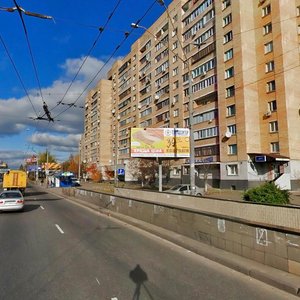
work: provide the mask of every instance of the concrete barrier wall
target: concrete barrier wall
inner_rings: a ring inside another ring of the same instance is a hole
[[[295,274],[300,276],[300,237],[299,233],[300,215],[300,209],[287,207],[280,207],[212,199],[151,192],[116,189],[115,195],[104,194],[76,189],[64,189],[64,193],[96,205],[100,208],[105,208],[163,228],[207,244],[270,266]]]

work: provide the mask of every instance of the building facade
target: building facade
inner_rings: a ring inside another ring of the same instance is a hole
[[[80,154],[81,162],[85,163],[88,166],[95,164],[101,173],[104,180],[107,176],[107,170],[111,170],[113,167],[113,161],[111,157],[111,151],[112,147],[111,143],[112,135],[110,128],[111,124],[111,115],[112,97],[111,92],[112,88],[112,84],[110,80],[100,80],[95,88],[89,92],[85,102],[84,132],[80,142]]]
[[[129,54],[114,64],[108,74],[108,80],[111,84],[111,95],[110,112],[106,117],[110,125],[110,133],[98,127],[98,142],[110,135],[110,159],[114,165],[125,169],[130,158],[130,131],[132,127],[190,127],[193,134],[195,158],[196,182],[200,186],[204,178],[211,186],[224,188],[243,189],[253,186],[265,181],[274,181],[283,188],[294,189],[300,187],[300,107],[300,87],[296,80],[300,76],[299,59],[300,0],[283,1],[273,0],[174,0],[163,14],[148,29],[137,25],[135,30],[144,30],[143,34],[132,46]],[[171,178],[180,182],[187,181],[189,177],[189,159],[172,161]],[[85,147],[92,141],[87,141],[91,127],[86,127],[81,148],[83,152],[92,150]],[[90,155],[89,159],[107,162],[107,157],[102,161],[105,151],[95,152],[100,157]],[[105,118],[100,110],[99,119]],[[192,124],[189,120],[192,113]]]

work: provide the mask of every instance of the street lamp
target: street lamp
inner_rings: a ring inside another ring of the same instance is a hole
[[[192,77],[191,66],[189,60],[186,56],[186,53],[185,55],[185,59],[184,59],[179,56],[178,57],[185,65],[187,62],[188,70],[188,100],[189,116],[189,120],[190,140],[189,138],[190,156],[189,162],[190,170],[190,182],[191,194],[194,195],[196,191],[195,178],[195,152],[194,143],[195,145],[194,136],[194,129],[193,106],[193,101],[191,96],[192,94]],[[135,23],[131,23],[131,27],[134,28],[141,28],[153,36],[155,40],[157,40],[155,35],[145,27],[137,24]],[[203,42],[199,43],[194,41],[195,42],[189,43],[195,46],[200,50],[201,46],[205,44],[205,42]],[[160,4],[164,2],[162,1],[158,1]],[[170,50],[167,44],[168,49],[173,52],[171,49]]]
[[[130,26],[135,29],[139,28],[143,29],[152,36],[153,36],[154,40],[157,40],[157,37],[150,31],[149,30],[149,29],[143,26],[139,25],[135,23],[131,23],[131,24]]]

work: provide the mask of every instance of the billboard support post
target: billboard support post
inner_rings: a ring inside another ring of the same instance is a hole
[[[159,171],[158,176],[159,174],[158,178],[159,176],[159,192],[162,192],[162,159],[160,158],[158,158],[159,167]]]

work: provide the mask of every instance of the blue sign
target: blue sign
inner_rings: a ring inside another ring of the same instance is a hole
[[[118,169],[117,172],[118,175],[125,175],[125,169]]]
[[[265,155],[261,155],[259,156],[255,156],[255,162],[266,162],[266,156]]]

